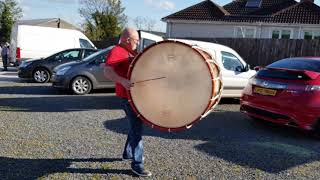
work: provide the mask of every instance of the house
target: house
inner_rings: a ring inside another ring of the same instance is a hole
[[[172,38],[260,38],[291,39],[320,39],[320,7],[315,4],[313,0],[301,0],[299,3],[294,0],[235,0],[221,7],[215,3],[209,0],[206,0],[177,12],[163,18],[161,20],[167,23],[166,36]]]
[[[79,30],[79,28],[78,28],[72,24],[69,23],[59,18],[50,18],[46,19],[38,19],[26,20],[22,20],[18,21],[18,24],[21,25],[41,26],[44,27],[52,27],[57,28],[68,29]]]

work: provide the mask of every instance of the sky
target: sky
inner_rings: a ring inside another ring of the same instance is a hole
[[[133,19],[140,16],[146,18],[151,19],[156,21],[155,30],[165,32],[166,28],[166,24],[161,21],[161,18],[198,3],[203,0],[122,0],[123,5],[125,8],[125,14],[128,16],[129,20],[128,26],[134,26]],[[17,0],[20,4],[23,10],[23,19],[30,19],[53,18],[60,18],[65,20],[79,27],[82,21],[78,11],[80,7],[79,0]],[[219,5],[222,6],[232,1],[233,0],[212,0]],[[320,0],[315,0],[316,5],[320,5]]]

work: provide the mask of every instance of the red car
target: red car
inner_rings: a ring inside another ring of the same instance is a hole
[[[250,80],[243,92],[241,99],[241,111],[253,119],[269,121],[279,124],[293,126],[306,130],[313,130],[318,134],[320,134],[320,58],[302,57],[300,58],[291,58],[280,60],[260,69]]]

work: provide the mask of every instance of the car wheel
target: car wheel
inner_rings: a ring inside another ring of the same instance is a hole
[[[315,139],[320,139],[320,119],[318,119],[315,124],[314,123],[313,130],[311,132],[313,137],[317,138]]]
[[[43,68],[39,68],[37,69],[33,72],[33,80],[38,83],[45,83],[49,81],[50,77],[50,73],[48,72],[49,71]]]
[[[92,85],[89,79],[85,77],[79,76],[72,80],[71,86],[71,90],[74,94],[81,95],[87,94],[91,91],[92,87]]]

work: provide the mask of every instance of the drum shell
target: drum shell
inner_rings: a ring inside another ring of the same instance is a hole
[[[135,65],[144,54],[144,53],[160,44],[169,43],[167,44],[175,43],[179,45],[186,46],[200,56],[203,62],[206,66],[209,72],[212,85],[210,89],[211,93],[211,99],[208,99],[207,107],[203,109],[203,112],[190,123],[184,124],[178,127],[168,127],[160,126],[148,119],[143,115],[143,112],[140,112],[136,106],[132,94],[132,90],[128,91],[128,97],[132,108],[141,120],[148,125],[153,128],[160,129],[158,130],[170,132],[179,131],[186,129],[190,127],[195,123],[209,114],[210,111],[218,104],[221,97],[222,85],[221,76],[221,72],[219,66],[210,54],[204,50],[200,48],[195,48],[187,44],[180,42],[167,40],[150,46],[147,48],[134,59],[129,68],[128,75],[129,79],[131,79],[135,69]]]

